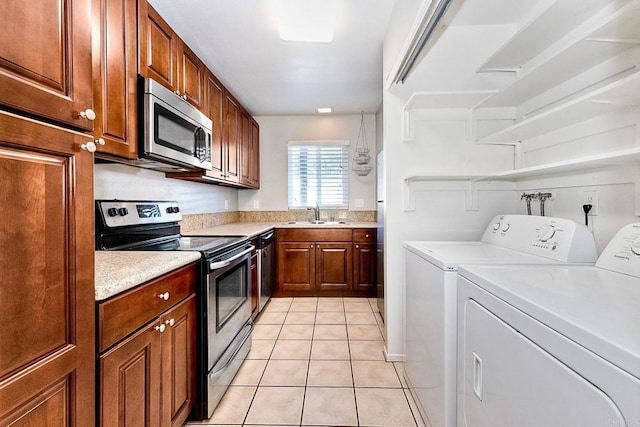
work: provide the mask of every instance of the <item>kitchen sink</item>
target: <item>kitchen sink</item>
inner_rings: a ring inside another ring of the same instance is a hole
[[[342,225],[349,224],[345,221],[290,221],[285,224],[309,225]]]

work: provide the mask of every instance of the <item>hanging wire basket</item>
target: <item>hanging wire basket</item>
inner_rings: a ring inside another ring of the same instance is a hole
[[[358,138],[356,144],[355,153],[352,170],[359,176],[366,176],[371,172],[373,168],[371,165],[371,157],[369,153],[366,136],[366,130],[364,124],[364,111],[361,114],[361,123]]]

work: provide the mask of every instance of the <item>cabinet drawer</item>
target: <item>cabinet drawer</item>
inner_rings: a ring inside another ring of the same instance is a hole
[[[186,297],[195,292],[195,264],[190,264],[166,275],[136,287],[98,305],[98,324],[100,325],[98,334],[99,352],[103,351]],[[165,295],[169,294],[168,299],[163,299],[159,295]]]
[[[360,243],[376,243],[376,229],[353,229],[353,241]]]
[[[279,241],[290,241],[294,242],[299,241],[311,241],[315,242],[319,241],[332,242],[352,242],[352,230],[347,228],[341,229],[336,228],[330,229],[306,228],[301,228],[283,229],[285,228],[277,230],[277,237]]]

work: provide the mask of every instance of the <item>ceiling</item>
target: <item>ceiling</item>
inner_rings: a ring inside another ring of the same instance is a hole
[[[151,4],[252,115],[303,115],[316,114],[316,108],[331,106],[334,114],[376,113],[382,102],[382,44],[395,0],[342,0],[337,2],[337,17],[333,43],[303,43],[281,41],[276,23],[274,0],[150,0]]]

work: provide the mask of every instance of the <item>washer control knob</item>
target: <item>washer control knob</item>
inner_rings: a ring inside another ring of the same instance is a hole
[[[546,226],[539,231],[538,236],[539,240],[545,242],[552,238],[555,234],[556,230],[553,226]]]
[[[640,238],[637,238],[639,239],[634,240],[631,245],[631,249],[632,253],[636,255],[640,255]]]
[[[502,232],[507,232],[510,228],[510,224],[508,223],[507,223],[502,226]]]
[[[493,224],[493,230],[495,231],[499,230],[501,225],[500,222],[497,222]]]

